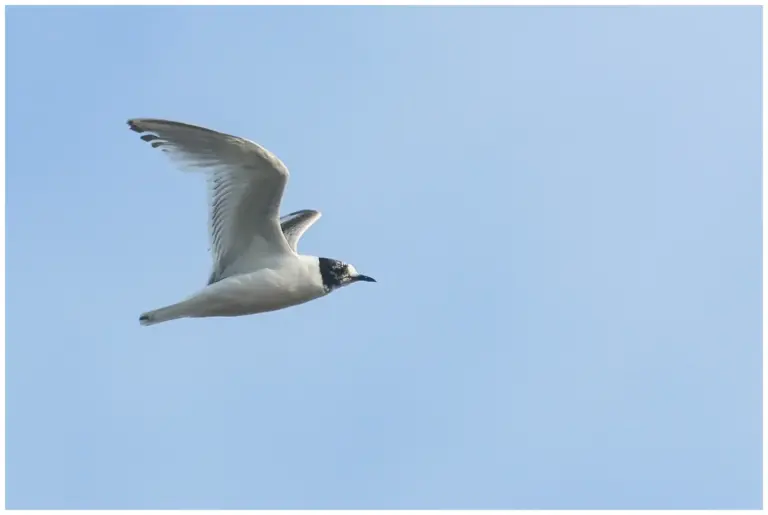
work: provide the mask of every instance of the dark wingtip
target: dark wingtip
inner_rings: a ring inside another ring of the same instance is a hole
[[[160,147],[163,143],[163,141],[157,141],[161,138],[154,134],[149,133],[147,134],[143,134],[141,133],[147,132],[146,129],[142,128],[138,125],[137,120],[132,119],[127,122],[130,129],[136,132],[141,134],[140,138],[144,141],[149,143],[154,148]]]

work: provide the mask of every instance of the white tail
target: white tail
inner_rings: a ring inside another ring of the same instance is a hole
[[[182,302],[141,314],[139,318],[140,324],[143,326],[147,326],[156,324],[188,316],[186,302]]]

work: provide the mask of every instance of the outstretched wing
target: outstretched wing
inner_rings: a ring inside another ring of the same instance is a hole
[[[314,210],[300,210],[281,217],[280,220],[282,231],[289,245],[295,253],[297,251],[298,241],[307,229],[321,217],[321,212]]]
[[[129,128],[143,135],[140,138],[166,153],[175,161],[187,169],[202,171],[207,174],[210,194],[209,227],[214,264],[210,282],[215,282],[225,277],[245,273],[262,268],[281,256],[293,253],[280,227],[279,210],[282,197],[289,175],[287,168],[274,154],[250,140],[183,123],[154,119],[133,119],[128,121]]]

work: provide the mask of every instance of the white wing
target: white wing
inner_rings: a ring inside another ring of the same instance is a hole
[[[314,210],[302,210],[291,213],[280,218],[281,229],[289,245],[295,253],[297,251],[298,241],[307,229],[321,217],[321,212]]]
[[[141,139],[165,152],[173,159],[188,168],[206,172],[209,180],[210,201],[209,226],[214,262],[209,284],[222,278],[263,268],[281,257],[293,252],[282,232],[279,221],[279,208],[289,173],[286,167],[277,157],[261,146],[249,140],[191,125],[172,121],[152,119],[134,119],[128,121],[129,128],[142,134]]]

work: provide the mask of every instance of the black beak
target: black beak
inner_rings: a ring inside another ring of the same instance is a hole
[[[358,275],[354,278],[359,281],[372,282],[377,282],[376,280],[371,277],[364,275]]]

